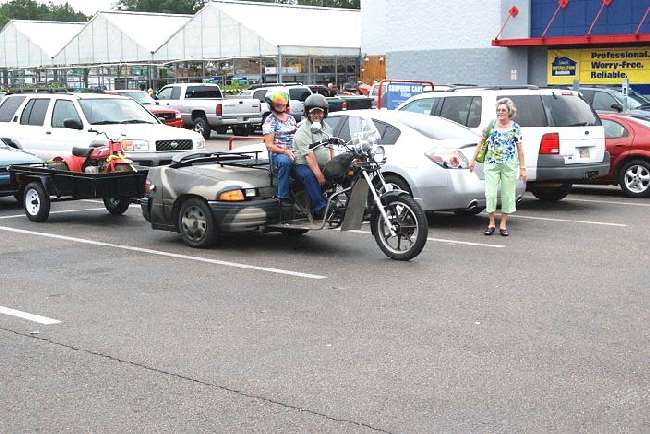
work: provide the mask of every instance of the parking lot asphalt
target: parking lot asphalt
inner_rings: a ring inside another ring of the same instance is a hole
[[[650,428],[650,313],[648,255],[650,201],[625,199],[616,188],[579,188],[565,200],[551,205],[526,196],[511,224],[511,237],[484,237],[485,216],[463,217],[441,212],[431,217],[429,241],[422,255],[408,264],[385,259],[368,233],[313,232],[297,239],[275,234],[230,236],[208,251],[187,248],[176,234],[150,230],[135,205],[122,217],[112,217],[94,201],[57,202],[47,223],[30,223],[13,199],[0,199],[0,374],[3,379],[0,395],[0,432],[242,432],[520,432],[524,431],[647,432]],[[59,322],[45,325],[19,312],[40,315]]]

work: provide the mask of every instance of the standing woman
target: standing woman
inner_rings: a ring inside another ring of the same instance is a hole
[[[485,184],[486,210],[489,215],[489,224],[484,234],[488,236],[494,234],[496,227],[495,215],[499,188],[501,195],[501,216],[499,231],[502,236],[508,236],[508,215],[516,211],[516,195],[517,177],[521,178],[523,182],[527,182],[527,176],[521,130],[520,126],[512,120],[515,116],[517,110],[512,100],[508,98],[498,100],[496,107],[496,121],[490,125],[484,135],[484,139],[487,147],[484,164]],[[478,145],[470,165],[470,170],[474,171],[477,156],[482,147]]]

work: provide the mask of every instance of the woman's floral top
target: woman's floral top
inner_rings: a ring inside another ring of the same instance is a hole
[[[522,142],[522,135],[520,126],[517,123],[513,122],[510,128],[503,130],[498,130],[495,126],[487,140],[488,147],[485,159],[485,162],[495,164],[501,164],[511,162],[517,158],[517,144]]]
[[[293,139],[297,129],[297,124],[294,117],[289,114],[288,118],[284,121],[279,120],[274,114],[270,114],[265,121],[262,128],[264,135],[273,135],[274,144],[284,148],[293,148]]]

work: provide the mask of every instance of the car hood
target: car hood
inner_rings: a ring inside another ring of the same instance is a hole
[[[180,128],[176,128],[161,124],[118,124],[116,125],[94,125],[92,128],[107,134],[112,138],[118,138],[123,135],[126,139],[139,140],[168,140],[191,139],[195,141],[201,141],[201,136],[197,133],[190,130]]]
[[[39,158],[32,154],[19,150],[12,148],[6,148],[2,147],[0,150],[0,166],[7,166],[13,164],[27,164],[42,163],[43,161]]]

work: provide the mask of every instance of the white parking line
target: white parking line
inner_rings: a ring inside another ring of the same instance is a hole
[[[585,199],[570,197],[566,200],[570,201],[574,201],[594,203],[599,203],[617,205],[631,206],[644,207],[650,207],[650,204],[646,203],[625,202],[619,201],[598,200],[594,199]]]
[[[505,245],[494,244],[490,244],[471,242],[462,241],[445,239],[433,238],[430,237],[426,240],[430,241],[454,245],[458,245],[475,246],[497,248],[505,248]],[[353,230],[348,232],[363,234],[373,234],[369,231]]]
[[[21,311],[2,306],[0,306],[0,314],[3,314],[17,317],[45,325],[52,325],[61,323],[61,321],[43,316],[39,315],[36,315]]]
[[[583,224],[600,225],[618,227],[627,227],[626,224],[619,223],[605,222],[585,220],[574,220],[554,218],[540,217],[530,216],[526,216],[519,214],[514,214],[509,217],[513,218],[546,221],[553,222],[576,223]]]
[[[51,210],[49,214],[54,214],[71,213],[75,212],[92,211],[97,211],[104,210],[105,212],[106,208],[104,207],[102,208],[96,208],[76,209],[62,210],[52,211]],[[26,216],[23,212],[23,214],[18,214],[6,216],[0,216],[0,219],[11,219],[23,217],[27,217]]]
[[[271,267],[263,267],[234,262],[220,260],[196,256],[192,256],[125,245],[120,245],[79,238],[50,233],[30,231],[3,226],[0,226],[0,230],[10,232],[56,239],[78,243],[119,249],[172,258],[212,264],[242,269],[246,269],[311,279],[326,279],[326,276],[299,272]]]

